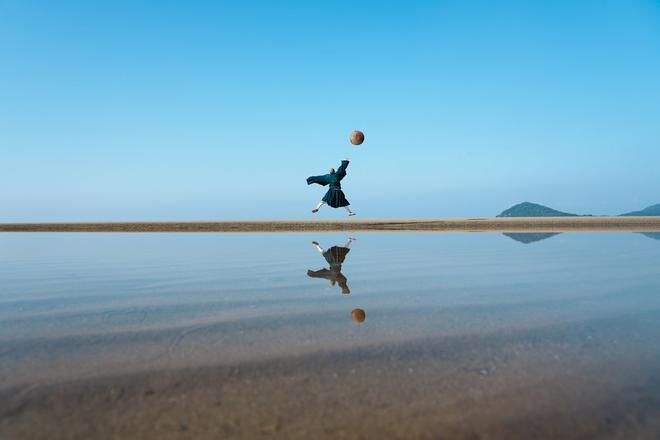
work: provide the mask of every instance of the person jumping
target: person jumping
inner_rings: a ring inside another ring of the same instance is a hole
[[[347,279],[342,273],[342,265],[347,255],[350,251],[350,245],[356,238],[349,237],[346,242],[345,246],[333,246],[329,249],[323,249],[317,241],[312,242],[313,246],[321,253],[329,265],[329,268],[324,268],[316,271],[308,270],[307,275],[313,278],[323,278],[328,280],[332,286],[338,284],[342,291],[342,294],[346,295],[350,294],[350,290],[347,284]]]
[[[349,207],[350,204],[346,198],[344,192],[342,191],[340,182],[346,175],[346,169],[349,163],[349,159],[342,161],[340,166],[335,172],[335,168],[331,168],[329,174],[318,176],[312,176],[307,178],[307,184],[309,185],[315,183],[324,186],[329,184],[329,189],[322,199],[314,209],[312,209],[312,213],[317,213],[320,208],[325,204],[326,204],[334,208],[344,207],[347,211],[349,216],[355,215]]]

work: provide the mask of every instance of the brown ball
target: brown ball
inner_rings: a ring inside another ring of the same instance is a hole
[[[364,141],[364,133],[360,131],[356,130],[350,133],[349,138],[350,142],[354,145],[359,145],[363,143]]]
[[[365,311],[362,309],[357,308],[352,310],[351,315],[352,320],[357,323],[361,323],[365,321],[366,317]]]

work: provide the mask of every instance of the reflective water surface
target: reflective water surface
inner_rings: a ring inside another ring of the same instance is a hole
[[[655,234],[519,234],[365,233],[358,234],[0,234],[0,438],[252,438],[262,436],[290,438],[658,438],[660,426],[660,245]]]

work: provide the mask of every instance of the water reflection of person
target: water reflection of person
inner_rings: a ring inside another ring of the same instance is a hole
[[[337,283],[342,290],[342,294],[346,295],[350,294],[350,290],[347,285],[347,278],[341,273],[342,265],[350,249],[350,245],[356,239],[349,237],[344,247],[334,246],[326,250],[321,247],[318,242],[314,241],[312,243],[315,248],[320,252],[329,264],[329,268],[326,268],[314,271],[308,269],[307,276],[315,278],[323,278],[329,280],[330,284],[334,286]]]

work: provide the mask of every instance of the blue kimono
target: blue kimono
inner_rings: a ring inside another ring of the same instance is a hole
[[[334,173],[318,176],[312,176],[307,178],[307,185],[315,183],[324,186],[329,184],[329,189],[322,200],[330,206],[334,208],[349,206],[350,204],[346,198],[345,195],[341,189],[341,181],[346,175],[346,169],[349,163],[347,160],[343,160],[340,167]]]
[[[310,270],[307,271],[307,276],[315,278],[323,278],[339,285],[343,294],[350,294],[350,290],[347,284],[347,279],[341,272],[343,263],[350,249],[346,247],[334,246],[323,253],[323,255],[330,267],[314,271]]]

